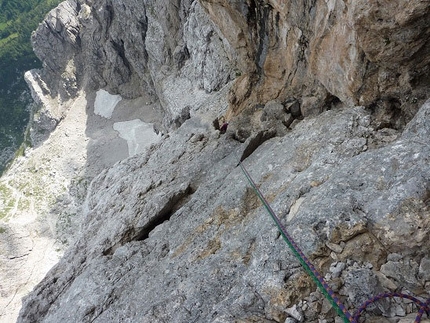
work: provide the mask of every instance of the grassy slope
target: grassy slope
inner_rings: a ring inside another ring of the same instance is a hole
[[[6,148],[17,149],[23,141],[24,137],[23,133],[28,122],[29,114],[26,108],[30,100],[29,94],[23,94],[27,89],[26,85],[23,79],[23,73],[27,70],[34,68],[40,67],[40,63],[32,51],[30,40],[31,33],[37,26],[49,10],[57,5],[62,1],[59,0],[0,0],[0,154]],[[0,174],[5,165],[5,161],[0,158]]]

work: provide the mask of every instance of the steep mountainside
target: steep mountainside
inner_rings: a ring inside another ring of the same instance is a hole
[[[117,0],[66,0],[38,27],[32,38],[36,54],[43,62],[43,69],[26,73],[34,99],[42,105],[34,120],[31,137],[35,146],[8,177],[9,190],[19,179],[19,168],[30,170],[29,161],[40,152],[54,152],[46,167],[37,168],[35,178],[44,179],[52,174],[47,196],[54,197],[42,208],[34,211],[34,222],[24,225],[15,218],[25,218],[26,209],[16,206],[6,217],[3,239],[6,250],[18,250],[14,232],[23,226],[32,236],[41,238],[34,225],[52,224],[45,234],[52,241],[63,238],[68,247],[61,259],[25,299],[17,322],[338,322],[342,321],[291,253],[238,166],[241,160],[302,250],[310,258],[351,313],[372,296],[384,292],[402,291],[427,300],[430,296],[430,162],[430,112],[429,89],[430,5],[428,1],[412,0],[400,7],[394,2],[299,0],[236,1],[212,0]],[[368,322],[407,322],[419,310],[410,303],[399,301],[377,303],[363,314]],[[34,204],[32,194],[24,194],[30,205]]]
[[[0,175],[5,167],[24,140],[24,132],[30,116],[29,106],[31,99],[23,77],[25,71],[31,68],[40,67],[40,63],[33,52],[30,41],[31,32],[35,29],[40,21],[50,10],[61,2],[60,0],[35,0],[13,1],[0,0],[0,5]]]

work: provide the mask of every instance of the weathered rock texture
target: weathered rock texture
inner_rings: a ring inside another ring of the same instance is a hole
[[[232,113],[238,113],[250,105],[275,99],[282,101],[291,96],[318,99],[312,105],[314,114],[324,107],[324,101],[331,100],[333,96],[347,103],[366,105],[384,102],[402,110],[409,116],[414,114],[418,106],[416,102],[426,98],[426,88],[429,82],[430,8],[428,1],[416,0],[410,1],[405,5],[390,1],[296,0],[292,1],[280,0],[255,1],[251,0],[234,1],[216,0],[201,0],[202,4],[235,50],[239,66],[243,74],[237,81],[230,97]]]
[[[178,4],[168,1],[152,1],[143,6],[140,1],[65,1],[49,14],[33,35],[32,39],[36,53],[43,62],[44,69],[30,71],[25,75],[36,104],[29,137],[36,150],[28,150],[0,181],[0,281],[0,321],[15,321],[21,304],[20,299],[34,287],[58,259],[67,243],[72,239],[81,214],[80,210],[88,182],[103,169],[128,156],[137,148],[127,147],[128,143],[117,135],[120,129],[134,124],[151,123],[160,136],[169,128],[176,128],[197,111],[211,110],[211,104],[227,109],[227,101],[218,99],[226,96],[224,86],[235,76],[222,41],[214,31],[215,27],[196,1],[186,1]],[[113,94],[120,94],[123,99],[109,119],[98,115],[95,109],[96,92],[101,88]],[[132,129],[123,129],[139,147],[145,146],[145,135]],[[219,116],[210,114],[211,121]]]
[[[38,114],[40,130],[68,121],[70,101],[82,92],[89,103],[100,88],[129,99],[130,115],[149,106],[161,110],[164,120],[155,126],[164,137],[145,151],[105,169],[90,184],[84,205],[78,209],[81,224],[73,243],[58,263],[25,300],[18,322],[304,322],[335,321],[335,313],[289,251],[237,165],[242,160],[294,238],[319,269],[348,308],[353,309],[370,296],[383,291],[403,289],[422,297],[429,298],[430,172],[430,100],[423,104],[429,91],[430,7],[428,1],[413,0],[401,6],[387,1],[296,1],[150,0],[146,1],[68,0],[51,13],[32,36],[37,55],[44,61],[44,69],[26,75],[43,107]],[[92,104],[88,104],[86,163],[83,176],[90,179],[102,168],[91,144],[104,137],[103,152],[116,147],[108,143],[111,133],[102,127],[108,121],[92,117]],[[365,315],[399,317],[417,310],[409,304],[378,304]]]
[[[145,155],[133,157],[102,173],[91,184],[79,237],[63,258],[26,300],[18,322],[110,322],[114,321],[173,322],[197,321],[202,322],[272,321],[283,322],[287,316],[285,309],[315,291],[315,287],[301,270],[274,227],[237,165],[239,158],[250,142],[240,143],[227,134],[221,136],[199,117],[193,117]],[[408,274],[411,262],[418,273],[420,262],[425,266],[429,249],[430,224],[429,220],[430,148],[428,144],[430,107],[429,101],[397,140],[374,149],[368,149],[368,141],[375,133],[370,112],[362,107],[328,111],[315,119],[305,119],[283,138],[277,137],[264,142],[245,159],[244,163],[302,248],[324,272],[335,262],[368,262],[370,267],[355,269],[364,274],[368,268],[380,269],[385,283],[376,291],[377,275],[356,282],[354,269],[350,277],[347,271],[338,288],[346,303],[356,308],[363,299],[363,293],[404,287],[419,295],[425,295],[426,278]],[[387,254],[400,253],[401,258],[387,263]],[[323,315],[318,311],[304,321],[310,322]],[[313,301],[321,305],[322,295]]]
[[[233,66],[230,62],[228,43],[217,35],[216,29],[197,1],[188,0],[184,1],[146,1],[144,5],[141,1],[83,1],[67,0],[51,12],[33,35],[32,39],[36,54],[44,63],[44,67],[38,76],[46,94],[62,102],[76,95],[78,89],[83,87],[90,91],[103,88],[112,93],[117,93],[126,98],[133,98],[150,95],[153,101],[160,101],[167,119],[171,119],[180,114],[183,109],[189,106],[194,110],[207,98],[207,93],[220,89],[234,77]]]
[[[140,1],[79,1],[69,0],[60,5],[57,10],[52,12],[32,37],[37,54],[45,64],[41,80],[48,85],[45,89],[54,97],[66,98],[74,95],[80,86],[96,89],[102,87],[131,99],[150,92],[161,102],[168,118],[175,117],[186,106],[194,107],[205,97],[204,93],[219,89],[230,80],[238,76],[230,95],[230,115],[238,114],[244,109],[276,99],[282,103],[292,96],[299,99],[307,115],[318,114],[335,99],[350,104],[382,106],[386,105],[402,114],[409,121],[426,98],[426,91],[429,81],[430,21],[430,8],[428,1],[418,0],[409,1],[402,9],[396,2],[369,2],[364,0],[349,2],[339,0],[297,1],[272,0],[258,1],[241,0],[232,2],[219,0],[183,1],[146,1],[144,6]]]

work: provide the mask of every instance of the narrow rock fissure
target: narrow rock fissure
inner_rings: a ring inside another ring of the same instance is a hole
[[[341,105],[342,103],[340,99],[338,97],[331,94],[329,94],[326,98],[324,102],[324,106],[325,106],[327,110],[331,110]]]
[[[257,26],[258,31],[259,35],[259,44],[257,53],[256,58],[256,62],[259,69],[262,70],[268,52],[269,42],[269,29],[268,24],[270,11],[269,6],[264,6],[261,12],[258,13],[258,20],[259,26]]]
[[[375,102],[368,107],[372,115],[372,123],[376,130],[379,130],[385,128],[389,128],[394,129],[398,131],[402,131],[408,121],[404,114],[400,108],[401,103],[397,99],[391,98],[386,99]]]
[[[114,19],[114,9],[112,5],[108,4],[105,8],[105,11],[107,14],[105,18],[106,20],[106,33],[109,30]]]
[[[261,131],[254,136],[250,138],[245,142],[246,146],[244,150],[240,159],[241,163],[243,161],[248,157],[261,145],[266,141],[276,136],[276,131],[272,130],[263,130],[265,131]]]
[[[163,208],[159,211],[157,215],[152,218],[148,223],[137,232],[132,241],[142,241],[148,238],[150,232],[154,230],[157,226],[165,222],[165,221],[169,221],[173,214],[177,211],[188,202],[191,198],[195,190],[189,185],[186,190],[181,192],[177,192]]]
[[[120,247],[132,241],[142,241],[148,238],[150,233],[158,226],[165,222],[170,220],[174,213],[187,203],[191,198],[196,189],[189,184],[186,189],[175,193],[169,200],[160,210],[157,214],[152,217],[143,227],[137,228],[132,228],[124,232],[120,241],[113,246],[104,251],[103,254],[105,256],[111,255]]]
[[[119,43],[112,40],[111,43],[118,55],[122,60],[129,73],[131,73],[132,68],[130,63],[127,58],[125,52],[125,47],[123,39],[122,41],[121,39]]]

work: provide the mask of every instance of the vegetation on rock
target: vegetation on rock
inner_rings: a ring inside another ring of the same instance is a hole
[[[23,73],[27,70],[40,67],[41,64],[33,52],[30,40],[31,33],[49,10],[60,3],[60,0],[28,0],[20,1],[0,0],[0,174],[8,161],[12,157],[15,150],[20,146],[24,139],[24,131],[29,119],[29,112],[27,107],[31,99],[27,89],[26,84],[23,78]]]

